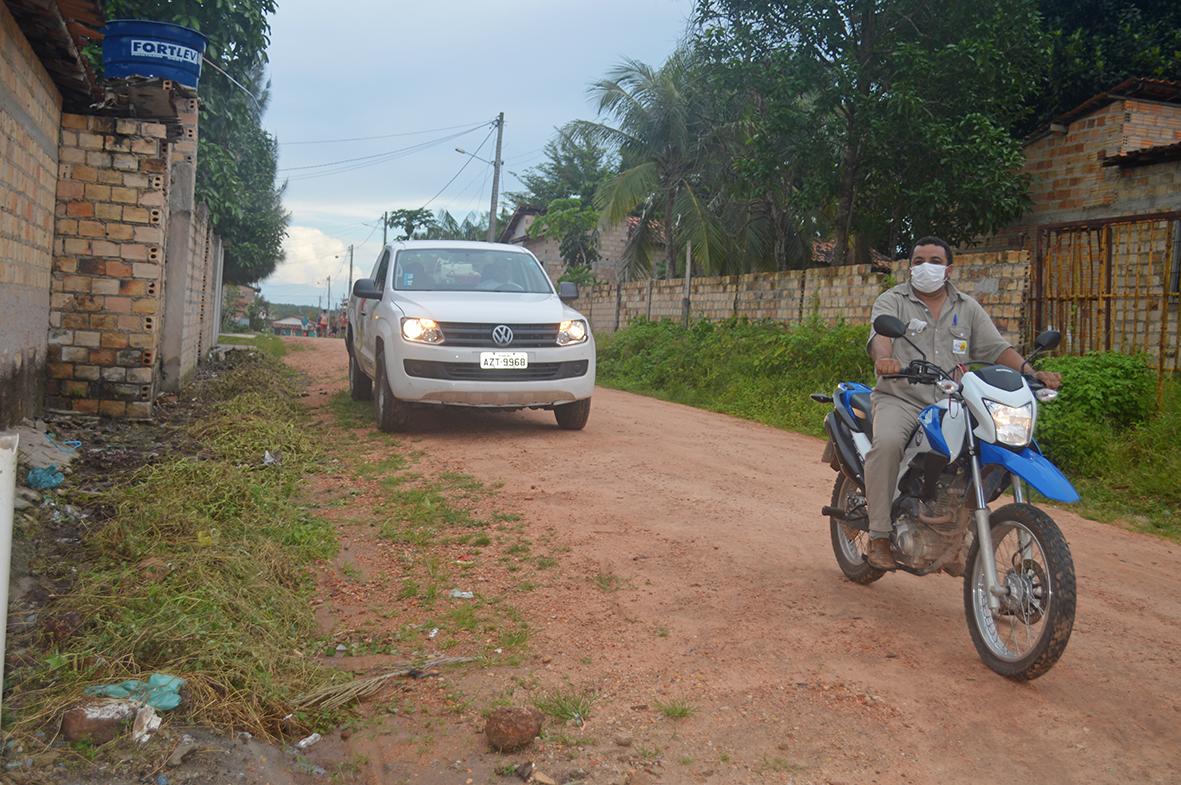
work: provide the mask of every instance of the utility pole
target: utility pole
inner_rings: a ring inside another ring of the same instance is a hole
[[[497,139],[495,156],[493,162],[494,167],[491,196],[491,204],[487,242],[494,242],[496,238],[499,183],[502,163],[501,159],[504,124],[504,113],[500,112],[497,119]]]
[[[682,323],[685,328],[689,327],[691,297],[690,296],[690,291],[692,275],[692,246],[690,241],[686,246],[685,277],[684,292],[682,302]]]
[[[349,264],[348,287],[347,291],[351,296],[353,280],[353,267],[354,247],[351,243],[348,248],[349,254]]]
[[[327,278],[327,303],[330,320],[333,309],[333,301],[331,297],[331,277],[330,274]]]
[[[383,225],[383,241],[382,245],[383,251],[388,242],[388,211],[383,213],[382,221]]]

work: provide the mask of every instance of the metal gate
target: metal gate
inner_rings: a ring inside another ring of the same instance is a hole
[[[1043,329],[1054,328],[1062,332],[1061,350],[1075,355],[1097,350],[1149,354],[1160,379],[1181,369],[1181,319],[1178,314],[1181,286],[1181,211],[1112,219],[1043,226],[1037,231],[1027,340]]]

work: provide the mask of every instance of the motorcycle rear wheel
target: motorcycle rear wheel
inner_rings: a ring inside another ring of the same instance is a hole
[[[830,534],[835,557],[839,567],[846,577],[855,583],[867,586],[884,576],[886,572],[873,567],[866,562],[866,550],[868,546],[868,532],[852,527],[834,517],[830,521]],[[840,472],[836,478],[831,503],[832,507],[848,514],[850,505],[849,500],[850,496],[860,496],[863,500],[864,494],[854,481]],[[860,511],[854,514],[865,515],[865,508],[863,502]]]
[[[974,541],[968,554],[968,568],[964,576],[964,604],[970,635],[979,655],[988,667],[1006,677],[1021,681],[1032,680],[1047,673],[1063,654],[1070,636],[1075,615],[1076,593],[1074,566],[1068,545],[1056,524],[1046,513],[1029,504],[1010,504],[991,513],[990,522],[999,581],[1010,590],[1001,602],[1001,609],[994,612],[989,608],[984,566],[978,541]]]

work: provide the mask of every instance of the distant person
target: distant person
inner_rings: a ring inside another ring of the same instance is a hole
[[[318,328],[317,333],[318,337],[327,337],[329,322],[327,312],[326,310],[321,310],[318,323]]]
[[[310,321],[305,313],[304,315],[301,316],[301,334],[303,337],[307,337],[309,332],[310,326]]]

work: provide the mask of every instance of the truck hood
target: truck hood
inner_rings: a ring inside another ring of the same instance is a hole
[[[393,302],[409,317],[426,317],[442,322],[495,323],[525,324],[530,323],[556,323],[569,319],[583,318],[578,312],[567,306],[554,293],[458,292],[420,292],[398,291]]]

